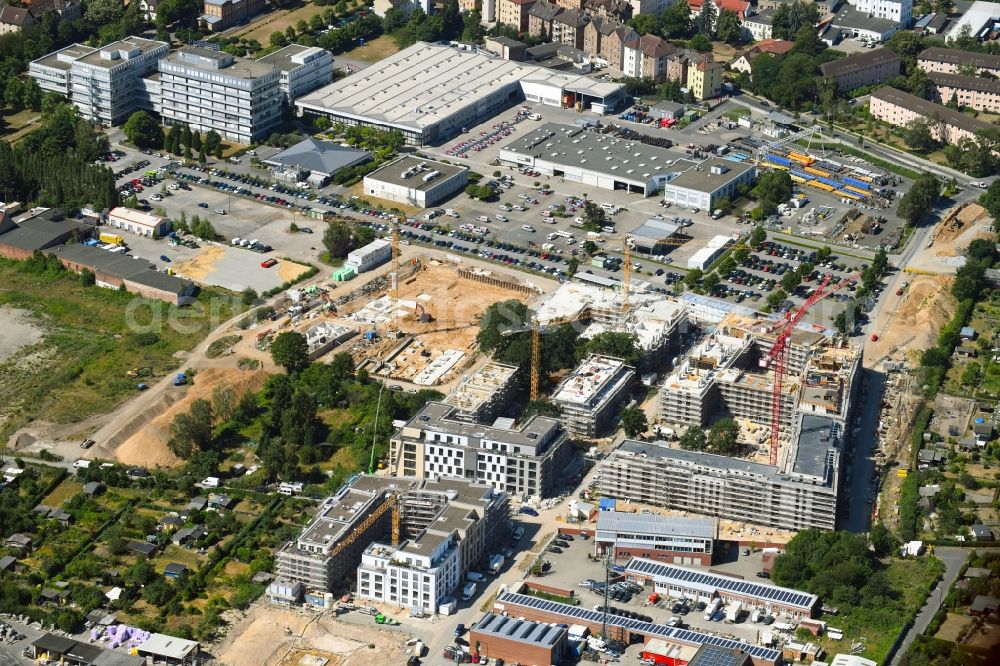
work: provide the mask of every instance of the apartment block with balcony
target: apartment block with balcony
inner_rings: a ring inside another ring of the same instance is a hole
[[[476,480],[506,493],[523,497],[548,497],[555,493],[559,471],[568,463],[571,452],[566,433],[558,421],[549,417],[533,416],[518,427],[511,419],[499,419],[490,426],[461,421],[454,406],[431,401],[390,439],[390,470],[398,476],[405,477]]]
[[[283,94],[280,88],[280,72],[270,65],[199,47],[185,47],[160,61],[161,115],[167,124],[186,124],[196,131],[214,130],[227,139],[239,143],[248,144],[264,140],[280,121]]]
[[[941,104],[947,104],[953,101],[959,106],[994,113],[1000,112],[1000,82],[996,79],[979,76],[969,76],[958,74],[951,74],[940,72],[930,72],[927,76],[931,83],[935,101]]]

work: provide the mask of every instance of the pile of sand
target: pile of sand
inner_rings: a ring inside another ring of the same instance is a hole
[[[183,397],[166,406],[159,414],[117,448],[114,453],[118,462],[128,465],[141,465],[147,467],[162,466],[166,467],[175,466],[183,462],[168,450],[167,443],[170,436],[170,426],[177,415],[188,410],[193,402],[198,399],[212,400],[213,392],[218,385],[229,385],[239,399],[248,391],[259,391],[268,376],[264,371],[246,371],[226,369],[210,368],[196,374],[193,385],[187,389]],[[168,389],[180,391],[185,389]]]
[[[213,272],[215,264],[225,256],[226,250],[223,246],[212,244],[204,246],[201,251],[191,259],[179,262],[174,267],[175,273],[190,279],[201,282],[204,281],[206,276]]]
[[[939,276],[919,276],[912,279],[910,285],[901,297],[901,301],[877,343],[869,342],[865,357],[878,358],[898,346],[903,352],[926,349],[935,345],[938,333],[944,324],[951,318],[956,306],[955,300],[948,288],[951,282],[950,278]]]
[[[284,259],[280,259],[277,267],[279,278],[284,282],[289,282],[294,280],[311,268],[308,266]]]
[[[973,240],[977,238],[992,238],[991,219],[987,211],[977,203],[968,203],[967,205],[952,211],[943,219],[934,233],[934,245],[936,256],[952,257],[957,255]]]

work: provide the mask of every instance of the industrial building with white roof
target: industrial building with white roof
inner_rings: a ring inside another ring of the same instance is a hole
[[[663,190],[666,201],[710,209],[723,198],[734,199],[741,185],[750,186],[756,179],[756,167],[729,160],[714,158],[698,163],[682,152],[620,138],[573,125],[546,123],[540,127],[518,137],[500,149],[498,158],[502,164],[533,168],[543,174],[590,186],[611,190],[624,190],[649,197]]]
[[[708,566],[712,564],[713,546],[718,534],[717,520],[713,518],[665,516],[656,514],[631,513],[612,510],[603,510],[598,513],[594,539],[595,555],[602,558],[610,547],[614,549],[612,554],[615,559],[638,557],[675,564]]]
[[[464,188],[468,182],[468,168],[420,158],[410,155],[406,155],[366,175],[363,180],[364,194],[378,198],[419,207],[431,207]]]
[[[566,98],[579,101],[597,112],[611,111],[625,99],[625,86],[501,59],[478,52],[437,44],[419,42],[389,57],[299,99],[295,103],[300,114],[325,116],[336,122],[400,131],[409,145],[430,145],[439,143],[525,99],[553,106],[561,106]]]

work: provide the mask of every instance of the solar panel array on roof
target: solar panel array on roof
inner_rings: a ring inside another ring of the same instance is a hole
[[[738,648],[757,658],[776,663],[781,655],[779,651],[738,641],[684,629],[679,629],[608,614],[607,621],[610,626],[622,628],[634,633],[660,637],[693,645],[709,644],[727,648]],[[513,604],[545,612],[562,615],[577,620],[601,624],[605,618],[603,613],[578,607],[520,594],[507,592],[497,597],[496,604]]]
[[[626,573],[633,572],[666,580],[662,582],[704,586],[736,594],[742,594],[755,598],[808,610],[816,604],[818,598],[814,595],[772,585],[763,584],[707,573],[692,569],[662,564],[642,558],[633,558],[626,567]]]

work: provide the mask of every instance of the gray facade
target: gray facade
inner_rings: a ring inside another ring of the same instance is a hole
[[[256,61],[280,71],[280,80],[279,85],[285,97],[285,102],[290,105],[298,98],[333,81],[334,59],[327,50],[317,47],[309,47],[293,44],[261,58]]]
[[[594,438],[606,431],[616,415],[619,407],[628,396],[628,390],[635,377],[635,369],[618,359],[591,354],[561,383],[552,396],[552,403],[562,410],[561,420],[568,431],[575,436],[586,438]]]
[[[265,139],[280,121],[282,100],[279,71],[268,65],[200,47],[187,47],[160,61],[161,115],[167,124],[186,124],[196,131],[214,130],[228,140],[243,144],[255,143]]]

